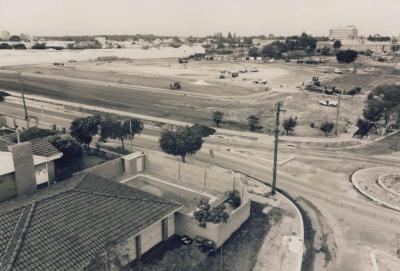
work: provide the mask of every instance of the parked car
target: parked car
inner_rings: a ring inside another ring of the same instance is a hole
[[[343,71],[339,68],[335,68],[334,71],[335,74],[343,74]]]
[[[338,102],[334,100],[327,99],[325,100],[319,100],[319,104],[324,105],[322,106],[326,106],[337,107],[338,103]]]
[[[215,253],[217,248],[215,242],[204,237],[200,236],[195,236],[194,239],[195,244],[200,248],[203,253],[208,253],[206,254],[210,256],[215,255]]]

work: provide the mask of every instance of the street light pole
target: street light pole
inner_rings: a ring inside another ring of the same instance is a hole
[[[278,102],[276,106],[276,113],[275,132],[274,152],[273,175],[273,178],[271,194],[274,195],[276,192],[277,172],[277,163],[278,149],[278,145],[280,129],[280,112],[286,111],[281,108],[282,106],[282,102]]]

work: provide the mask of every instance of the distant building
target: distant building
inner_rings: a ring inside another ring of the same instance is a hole
[[[353,39],[358,39],[358,29],[354,26],[347,26],[345,27],[337,27],[330,29],[329,34],[329,39],[332,40],[341,40],[350,39],[355,40]]]
[[[348,49],[354,50],[360,52],[371,51],[375,53],[388,53],[392,51],[392,46],[395,45],[399,45],[399,42],[388,41],[386,42],[379,42],[357,39],[343,39],[345,40],[341,40],[341,45],[340,50],[350,50]],[[327,48],[333,49],[333,47],[334,41],[318,41],[315,49],[320,50],[326,47]]]
[[[2,31],[0,34],[0,38],[3,40],[8,41],[10,37],[10,32],[6,31]]]
[[[101,44],[102,48],[106,48],[107,46],[106,47],[107,43],[107,38],[105,37],[95,37],[95,40]]]

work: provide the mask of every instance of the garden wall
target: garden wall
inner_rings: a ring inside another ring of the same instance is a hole
[[[188,215],[181,213],[176,213],[175,222],[176,235],[186,235],[193,238],[197,235],[202,236],[208,239],[212,240],[216,243],[217,247],[220,247],[235,231],[239,229],[242,224],[249,218],[250,214],[251,201],[246,201],[239,207],[231,213],[227,223],[214,224],[208,222],[206,228],[200,227],[198,221],[192,217]]]
[[[176,161],[151,154],[146,154],[146,172],[150,175],[154,174],[154,175],[162,177],[167,177],[169,181],[204,192],[212,194],[218,193],[219,194],[235,189],[239,191],[241,197],[247,198],[247,197],[244,187],[245,186],[241,181],[241,175],[229,170],[217,167],[206,168]]]
[[[84,172],[90,172],[105,178],[113,179],[121,176],[124,175],[124,165],[123,160],[122,158],[118,158],[113,160],[105,162],[101,164],[84,170]]]

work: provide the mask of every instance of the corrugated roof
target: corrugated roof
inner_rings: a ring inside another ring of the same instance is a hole
[[[75,270],[88,263],[91,257],[103,251],[108,243],[121,241],[136,234],[157,221],[180,208],[181,205],[154,196],[134,188],[88,173],[75,187],[29,204],[23,208],[30,211],[21,220],[22,208],[0,214],[0,259],[6,259],[0,263],[0,270]],[[11,242],[18,245],[9,246]],[[20,245],[14,240],[20,240]]]

